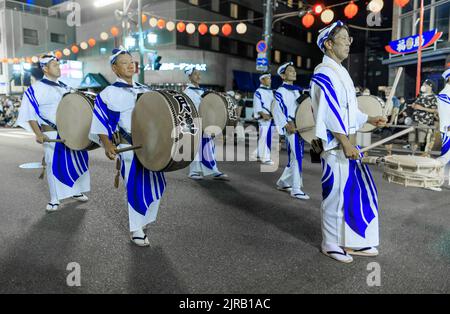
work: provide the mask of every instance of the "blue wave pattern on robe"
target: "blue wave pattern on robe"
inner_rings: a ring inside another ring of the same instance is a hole
[[[201,159],[201,163],[206,167],[209,169],[213,170],[216,165],[215,156],[215,146],[212,137],[208,137],[204,136],[206,137],[202,137],[202,144]]]
[[[376,211],[378,211],[378,193],[373,178],[367,165],[363,165],[359,160],[348,160],[349,164],[349,175],[344,190],[344,217],[346,222],[354,232],[364,238],[365,238],[365,232],[371,221],[375,218],[374,209],[372,208],[370,200],[372,200]],[[367,190],[366,183],[367,182],[368,189]]]
[[[75,183],[88,169],[89,160],[87,151],[75,151],[70,149],[62,143],[55,143],[55,147],[52,162],[52,171],[54,176],[62,183],[72,188]],[[34,89],[31,85],[25,94],[32,105],[38,117],[51,126],[56,129],[56,125],[42,116],[39,109],[39,104],[35,95]],[[56,139],[60,139],[59,134],[58,134]]]
[[[302,164],[304,153],[304,139],[300,137],[299,133],[295,133],[294,136],[295,148],[294,146],[295,155],[299,168],[299,172],[302,173]],[[288,162],[287,167],[290,167],[291,159],[291,150],[292,148],[289,141],[286,136],[287,149],[288,157]]]
[[[446,134],[448,133],[441,133],[442,142],[441,155],[442,156],[448,153],[450,149],[450,137]]]
[[[144,216],[152,202],[161,198],[164,192],[166,185],[165,177],[163,172],[153,172],[143,167],[143,166],[134,154],[128,177],[127,188],[127,196],[129,204],[139,213]],[[125,167],[123,163],[121,167]],[[122,170],[122,174],[124,177],[124,173]],[[153,194],[156,196],[154,200]]]
[[[324,160],[325,159],[321,159],[322,163],[322,169],[323,175],[321,179],[322,187],[322,195],[324,201],[327,197],[328,197],[332,190],[334,183],[334,175],[329,164],[328,166]]]
[[[112,140],[112,134],[116,131],[117,127],[120,117],[120,113],[109,109],[106,104],[101,97],[99,93],[95,100],[95,104],[93,112],[98,119],[107,130],[109,139]]]

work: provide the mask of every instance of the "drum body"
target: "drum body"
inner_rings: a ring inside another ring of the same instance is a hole
[[[137,157],[144,167],[152,171],[162,171],[166,172],[175,171],[187,167],[194,159],[198,151],[200,136],[200,121],[197,110],[188,96],[181,92],[170,90],[157,90],[142,94],[138,100],[132,114],[132,138],[134,146],[141,145],[140,149],[135,150]]]
[[[204,96],[202,98],[199,108],[199,115],[202,121],[202,129],[205,134],[214,136],[222,133],[226,126],[236,126],[238,121],[237,111],[237,105],[234,99],[228,95],[211,91]]]
[[[364,95],[362,96],[358,96],[357,99],[359,110],[368,115],[369,117],[374,116],[383,116],[383,111],[384,103],[382,99],[378,97],[371,95]],[[362,128],[357,131],[360,132],[369,132],[373,131],[376,127],[366,122]]]
[[[444,182],[444,168],[442,163],[437,160],[430,158],[417,156],[403,155],[392,155],[384,158],[384,169],[383,178],[389,182],[405,186],[406,187],[417,187],[424,188],[441,186]]]
[[[89,139],[89,133],[91,126],[95,98],[95,94],[79,92],[69,93],[64,95],[59,103],[56,115],[56,124],[58,129],[58,133],[61,139],[65,140],[65,145],[73,150],[90,150],[100,147]]]
[[[296,127],[298,131],[301,136],[306,142],[311,143],[312,140],[316,138],[315,133],[315,121],[313,113],[312,101],[310,96],[300,98],[300,103],[296,109],[295,120]]]

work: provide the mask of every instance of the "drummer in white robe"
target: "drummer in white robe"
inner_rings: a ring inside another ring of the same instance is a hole
[[[324,150],[321,155],[322,163],[322,193],[323,199],[321,207],[322,217],[322,232],[323,238],[321,250],[324,254],[338,261],[346,263],[352,262],[352,255],[367,256],[378,256],[378,251],[375,247],[379,245],[378,215],[378,205],[377,190],[369,169],[358,160],[362,156],[354,145],[354,138],[357,130],[367,122],[379,127],[387,122],[384,117],[370,117],[359,111],[353,82],[348,72],[340,63],[348,57],[352,41],[348,29],[341,21],[338,21],[320,31],[317,42],[319,47],[325,55],[321,64],[315,68],[310,87],[314,114],[316,122],[316,136],[321,140]]]
[[[450,160],[450,67],[442,75],[446,83],[444,89],[437,95],[438,101],[438,107],[439,123],[442,141],[441,156],[437,159],[440,159],[448,168]],[[449,183],[450,185],[450,178]]]
[[[292,197],[305,200],[309,199],[308,195],[302,191],[303,184],[302,173],[303,171],[302,166],[304,151],[304,141],[296,130],[295,125],[295,115],[298,104],[297,101],[300,96],[301,88],[293,84],[296,79],[296,70],[292,62],[287,62],[279,67],[277,73],[283,78],[283,84],[276,90],[275,95],[276,103],[274,107],[273,114],[274,121],[280,135],[284,135],[286,140],[288,153],[288,163],[277,183],[277,189],[285,191],[289,191]]]
[[[272,127],[274,126],[271,111],[271,106],[274,99],[274,92],[271,88],[271,73],[263,73],[259,79],[261,84],[259,88],[255,91],[253,99],[253,117],[258,120],[259,128],[259,135],[257,149],[255,154],[263,164],[270,165],[274,164],[271,158],[272,132]]]
[[[130,53],[122,47],[114,49],[110,61],[113,71],[118,77],[116,82],[106,88],[96,97],[93,118],[90,133],[91,140],[100,139],[100,143],[104,147],[106,156],[113,161],[117,157],[116,148],[123,148],[131,146],[132,142],[131,131],[131,119],[133,110],[135,106],[138,94],[150,91],[147,87],[133,81],[133,76],[135,72],[135,64]],[[132,242],[139,246],[150,246],[147,235],[144,231],[148,225],[156,220],[159,207],[166,185],[165,177],[163,172],[153,172],[143,167],[133,151],[119,153],[120,169],[126,188],[130,229]]]
[[[45,154],[44,159],[46,165],[45,168],[49,188],[50,200],[46,207],[46,212],[52,212],[58,210],[61,200],[71,197],[76,200],[84,202],[88,201],[88,197],[82,193],[90,191],[90,177],[88,167],[88,155],[87,151],[75,151],[71,150],[62,143],[47,142],[48,139],[55,139],[59,138],[56,123],[56,114],[59,103],[63,95],[71,91],[70,87],[58,80],[61,74],[59,61],[53,54],[41,56],[40,65],[44,73],[43,79],[32,84],[24,94],[21,105],[16,125],[35,133],[37,142],[43,145]]]
[[[205,176],[212,176],[212,179],[228,181],[228,175],[219,171],[215,155],[215,146],[214,139],[210,136],[203,134],[198,152],[194,160],[190,165],[189,170],[189,178],[196,180],[201,180]],[[184,72],[189,79],[189,82],[184,92],[193,102],[198,111],[205,90],[200,87],[201,76],[200,72],[195,67],[191,66],[186,68]]]

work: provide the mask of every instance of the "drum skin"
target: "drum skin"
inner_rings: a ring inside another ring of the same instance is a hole
[[[202,129],[205,134],[214,136],[222,133],[226,126],[236,126],[238,121],[236,110],[237,106],[232,97],[216,92],[209,92],[203,97],[199,107],[199,115],[202,121]],[[215,130],[211,127],[216,127],[219,129]]]
[[[365,95],[357,97],[358,106],[360,111],[366,114],[370,117],[377,116],[383,116],[383,110],[384,102],[379,98],[375,96],[371,95]],[[365,123],[362,128],[357,131],[365,133],[373,131],[376,127],[368,123]]]
[[[87,93],[76,92],[74,93],[69,93],[64,95],[59,103],[56,115],[56,124],[58,129],[58,133],[61,139],[65,140],[64,144],[72,150],[90,150],[100,147],[89,139],[89,133],[91,126],[95,97],[95,95]]]
[[[315,121],[313,113],[312,102],[311,98],[308,96],[306,97],[302,97],[302,99],[296,110],[295,119],[296,128],[299,132],[301,136],[306,142],[311,143],[312,140],[316,138],[315,133]]]
[[[199,128],[200,124],[198,113],[194,105],[187,95],[181,92],[169,90],[158,90],[145,93],[139,98],[133,111],[132,116],[132,127],[131,132],[134,146],[139,145],[143,147],[135,150],[135,154],[144,167],[152,171],[162,171],[166,172],[175,171],[187,167],[194,159],[198,150],[200,137],[201,133]]]

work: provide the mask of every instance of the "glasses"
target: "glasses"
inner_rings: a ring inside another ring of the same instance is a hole
[[[345,40],[349,42],[351,45],[353,41],[353,37],[335,37],[333,40],[333,41],[338,40]]]

